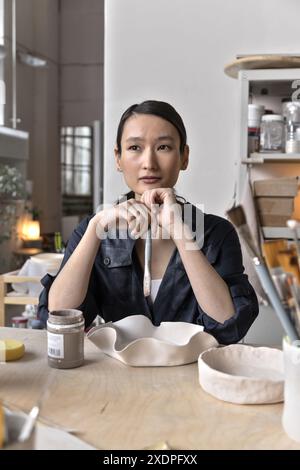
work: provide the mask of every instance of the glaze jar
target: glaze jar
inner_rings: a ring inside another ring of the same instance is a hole
[[[47,323],[47,340],[48,362],[49,366],[54,368],[65,369],[78,367],[83,364],[84,358],[84,319],[81,311],[73,309],[63,309],[49,312],[49,317]]]

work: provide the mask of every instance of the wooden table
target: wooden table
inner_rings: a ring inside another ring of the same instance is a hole
[[[44,404],[40,415],[59,425],[76,429],[82,432],[80,438],[100,449],[142,449],[166,440],[172,449],[300,449],[300,445],[288,438],[281,427],[282,404],[253,406],[235,405],[220,401],[205,393],[199,385],[197,364],[176,367],[156,368],[135,368],[127,366],[101,353],[90,341],[86,339],[85,348],[85,364],[81,368],[65,370],[55,370],[56,378],[52,385],[53,391]],[[0,328],[0,339],[13,338],[23,340],[26,348],[26,355],[19,361],[0,364],[0,398],[27,412],[38,400],[40,391],[51,370],[47,365],[46,348],[46,331],[23,329]]]

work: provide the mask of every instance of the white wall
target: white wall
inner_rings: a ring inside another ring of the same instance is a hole
[[[105,117],[104,202],[112,202],[118,195],[126,190],[120,174],[115,171],[113,157],[113,148],[120,115],[129,105],[147,99],[161,99],[172,103],[181,114],[186,125],[191,152],[189,169],[183,174],[176,188],[192,202],[205,203],[205,211],[222,215],[232,200],[235,176],[235,161],[239,160],[238,149],[239,140],[238,129],[238,83],[224,74],[223,69],[225,64],[234,60],[237,54],[276,53],[300,53],[299,19],[300,15],[300,3],[295,0],[105,0]],[[246,340],[254,343],[279,344],[282,336],[282,329],[273,311],[269,309],[262,309],[259,317],[250,330]]]
[[[193,202],[203,202],[207,211],[222,215],[233,197],[235,161],[238,157],[238,90],[237,81],[229,78],[223,72],[224,65],[233,60],[237,53],[300,52],[299,22],[300,4],[297,0],[130,0],[106,0],[105,63],[105,174],[104,197],[106,202],[112,202],[119,193],[127,189],[122,184],[122,176],[115,171],[113,160],[113,149],[118,121],[123,110],[131,104],[147,99],[160,99],[171,102],[181,114],[186,125],[191,152],[190,167],[182,176],[176,188]]]

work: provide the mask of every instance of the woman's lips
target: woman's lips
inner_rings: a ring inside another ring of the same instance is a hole
[[[162,178],[154,177],[147,177],[143,178],[140,178],[140,180],[147,184],[153,184],[160,180]]]

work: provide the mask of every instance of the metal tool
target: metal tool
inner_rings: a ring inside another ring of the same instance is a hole
[[[295,327],[281,303],[281,301],[269,271],[268,270],[263,259],[260,255],[255,243],[252,238],[249,228],[247,224],[246,217],[242,206],[236,206],[228,211],[227,214],[232,223],[236,226],[238,232],[243,239],[248,250],[251,256],[258,276],[263,288],[268,296],[273,307],[281,323],[284,330],[292,342],[300,339]]]
[[[291,219],[286,222],[287,226],[291,231],[292,232],[296,248],[298,264],[300,270],[300,244],[299,242],[297,229],[299,226],[300,225],[298,221],[293,219]]]

